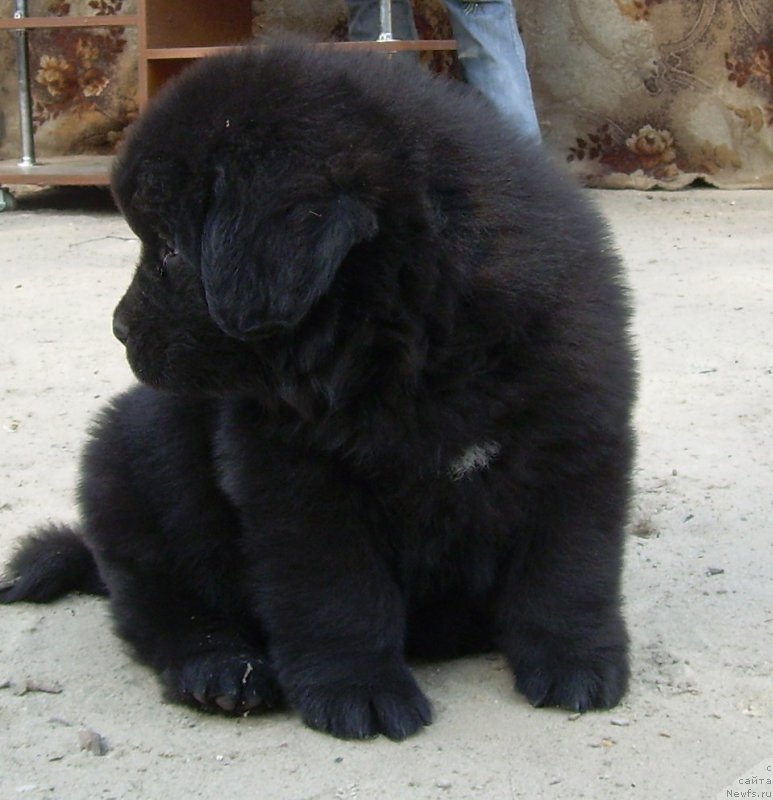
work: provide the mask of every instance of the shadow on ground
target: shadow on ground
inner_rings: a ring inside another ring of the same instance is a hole
[[[115,214],[116,206],[112,198],[109,188],[100,186],[58,186],[56,187],[20,187],[12,189],[16,204],[16,211],[46,211],[88,213],[106,213]]]

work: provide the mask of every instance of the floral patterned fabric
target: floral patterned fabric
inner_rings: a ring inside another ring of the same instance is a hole
[[[606,187],[679,188],[699,178],[719,187],[773,187],[773,3],[769,0],[516,0],[545,144],[587,184]],[[33,31],[29,36],[37,152],[45,155],[112,152],[124,128],[136,115],[136,32],[128,27]],[[278,26],[327,39],[344,39],[347,31],[343,0],[253,0],[255,34]],[[0,157],[15,158],[19,151],[14,38],[7,31],[0,33]],[[135,0],[29,0],[30,15],[70,15],[135,13]],[[413,0],[418,30],[424,38],[450,38],[451,32],[441,0]],[[424,56],[432,68],[458,76],[459,70],[452,53],[435,53]],[[0,0],[0,16],[12,17],[13,0]]]
[[[123,130],[136,115],[136,30],[129,28],[48,29],[34,30],[28,33],[29,63],[36,150],[41,155],[108,154],[113,152]],[[0,155],[10,158],[17,156],[20,146],[14,36],[4,31],[0,40],[0,63],[4,68],[0,85],[0,112],[7,122],[0,129]],[[129,0],[87,0],[36,2],[27,4],[30,16],[99,16],[134,13],[135,5]],[[0,17],[13,16],[13,2],[0,2]]]
[[[678,188],[699,179],[720,187],[773,187],[773,3],[769,0],[522,0],[517,0],[540,119],[546,142],[586,184],[605,187]]]

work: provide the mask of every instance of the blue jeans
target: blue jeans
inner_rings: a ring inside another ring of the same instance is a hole
[[[457,52],[467,82],[479,90],[509,119],[525,137],[539,141],[541,137],[526,65],[525,50],[517,27],[516,16],[511,0],[478,0],[472,3],[461,0],[444,0],[458,46]],[[380,31],[379,0],[347,0],[350,15],[349,32],[351,40],[372,40],[377,38]],[[418,35],[409,0],[392,0],[392,26],[394,39],[417,39]]]

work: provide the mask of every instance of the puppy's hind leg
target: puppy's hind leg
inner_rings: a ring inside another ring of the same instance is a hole
[[[213,581],[194,581],[174,564],[160,562],[155,564],[119,562],[108,556],[101,559],[101,567],[110,583],[112,609],[117,631],[132,647],[138,658],[159,673],[166,699],[208,711],[239,714],[258,709],[270,709],[282,703],[282,697],[274,670],[268,659],[263,632],[236,598],[220,588],[234,579],[234,575],[224,575],[217,563],[209,564]]]
[[[235,511],[217,485],[208,436],[211,421],[207,405],[138,390],[125,396],[102,420],[85,452],[80,495],[84,534],[107,586],[117,632],[131,645],[137,657],[160,675],[169,699],[205,709],[235,714],[276,705],[281,698],[274,672],[266,655],[265,636],[243,592],[243,567],[240,546],[241,527]]]
[[[264,634],[247,612],[246,606],[232,606],[227,597],[203,599],[212,587],[202,584],[194,588],[184,588],[178,583],[170,588],[162,587],[146,574],[137,581],[135,593],[131,580],[126,580],[116,594],[114,609],[118,630],[133,646],[139,657],[158,672],[168,700],[207,711],[238,715],[251,711],[272,709],[282,704],[282,696],[274,669],[268,658]]]

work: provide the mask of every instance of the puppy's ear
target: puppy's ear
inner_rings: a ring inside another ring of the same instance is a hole
[[[214,193],[214,201],[205,219],[202,235],[201,264],[203,286],[210,314],[217,325],[231,336],[242,338],[279,328],[291,328],[301,320],[313,305],[329,288],[341,263],[354,245],[374,237],[378,229],[376,214],[361,201],[344,192],[295,204],[269,216],[261,216],[261,198],[251,204],[233,183],[230,188],[219,181]]]

